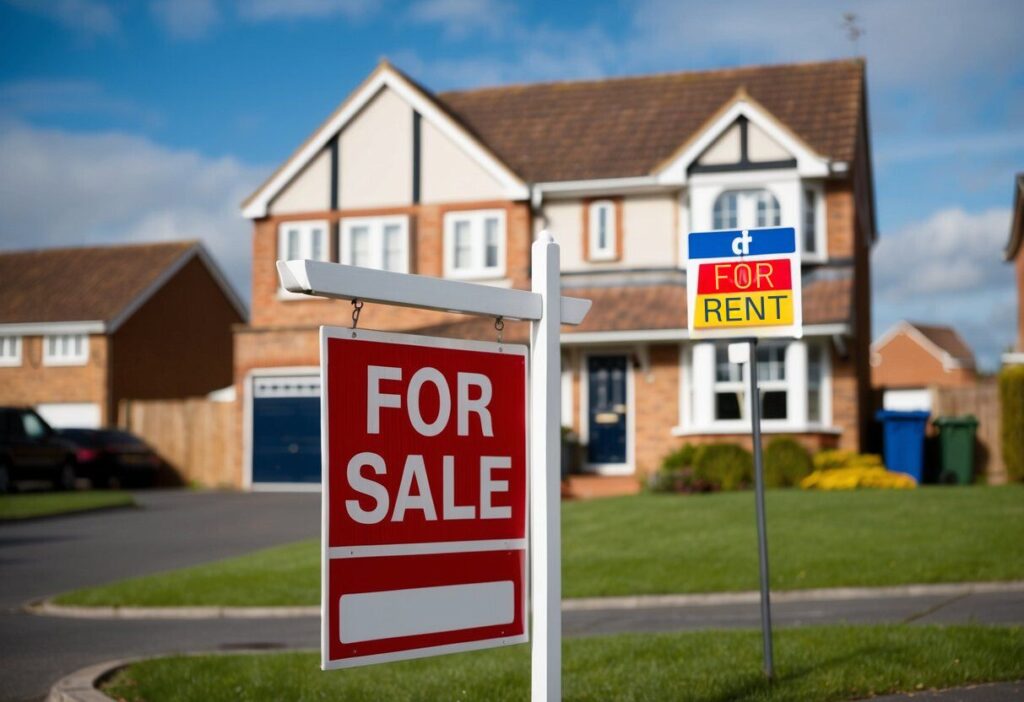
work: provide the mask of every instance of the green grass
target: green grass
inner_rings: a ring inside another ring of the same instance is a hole
[[[625,635],[566,640],[564,647],[564,700],[697,700],[705,702],[787,700],[841,700],[902,691],[960,686],[980,682],[1024,678],[1024,631],[1020,628],[894,626],[822,627],[783,630],[776,633],[776,681],[769,685],[760,674],[760,633],[753,630],[650,635]],[[478,700],[527,700],[529,693],[529,653],[526,645],[507,648],[339,671],[319,672],[317,654],[299,653],[164,658],[139,663],[117,673],[103,690],[110,696],[132,702],[181,702],[217,699],[246,700]]]
[[[112,507],[130,506],[135,503],[128,492],[108,491],[88,491],[86,492],[61,492],[28,494],[0,495],[0,521],[11,521],[30,518],[72,513]]]
[[[772,586],[778,589],[1024,579],[1024,486],[931,488],[908,491],[811,492],[795,490],[768,491],[767,499]],[[563,504],[563,592],[566,597],[756,590],[758,569],[753,494],[745,492],[690,496],[645,495]],[[85,605],[277,605],[316,604],[319,600],[319,542],[306,541],[214,563],[78,591],[57,598],[60,603]]]

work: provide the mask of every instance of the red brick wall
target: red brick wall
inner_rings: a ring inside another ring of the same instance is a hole
[[[679,346],[674,344],[649,346],[650,368],[646,374],[642,367],[634,367],[633,373],[635,396],[635,457],[637,474],[642,475],[656,471],[660,465],[662,458],[680,442],[672,436],[672,429],[680,423],[679,410],[680,373],[679,362]]]
[[[922,387],[932,385],[947,387],[961,387],[974,384],[976,378],[973,370],[964,368],[955,368],[947,371],[944,367],[942,361],[910,335],[900,331],[874,353],[871,376],[874,387]]]
[[[0,367],[0,405],[35,405],[43,403],[99,403],[101,410],[101,423],[108,424],[115,420],[114,409],[109,401],[108,376],[108,339],[102,335],[89,335],[89,359],[84,366],[47,366],[43,364],[43,336],[22,336],[22,364],[16,367]]]

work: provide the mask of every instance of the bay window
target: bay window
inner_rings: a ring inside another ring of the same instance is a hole
[[[444,240],[444,269],[446,277],[459,278],[499,278],[505,275],[506,228],[505,213],[501,210],[448,212],[445,216]]]
[[[730,229],[781,226],[781,208],[775,195],[764,189],[752,190],[727,190],[718,195],[713,205],[713,229]]]

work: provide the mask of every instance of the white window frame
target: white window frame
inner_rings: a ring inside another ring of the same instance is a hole
[[[810,262],[823,262],[827,260],[826,203],[824,195],[824,188],[822,182],[802,181],[800,191],[800,209],[801,215],[797,233],[799,241],[802,260]],[[804,230],[806,220],[808,203],[807,198],[807,193],[813,193],[816,205],[814,214],[815,236],[815,251],[811,252],[805,249],[804,245],[805,241]]]
[[[445,277],[459,279],[499,279],[504,277],[506,273],[507,230],[505,210],[490,210],[452,211],[444,214],[444,253],[443,260]],[[474,265],[470,267],[455,269],[455,224],[461,221],[469,221],[473,247],[472,254]],[[497,265],[492,267],[486,266],[486,247],[484,222],[489,218],[496,218],[498,222],[498,255]]]
[[[353,265],[351,248],[353,227],[368,227],[370,238],[370,268],[402,273],[410,273],[409,217],[402,215],[395,216],[343,218],[340,223],[339,238],[339,254],[340,262],[347,265]],[[401,232],[402,252],[400,266],[396,268],[384,269],[385,253],[384,231],[386,227],[398,225]]]
[[[325,261],[330,261],[329,243],[330,239],[330,223],[326,220],[294,220],[279,223],[277,233],[277,254],[279,260],[287,260],[291,259],[288,243],[288,231],[297,230],[299,234],[299,245],[298,258]],[[310,299],[307,295],[299,293],[292,293],[279,287],[278,292],[279,299],[286,300],[299,300]],[[318,227],[322,233],[321,254],[320,258],[314,258],[313,235]]]
[[[751,188],[725,188],[713,200],[711,217],[713,229],[749,229],[759,227],[782,226],[782,207],[777,194],[767,187],[755,187]],[[727,196],[736,196],[736,206],[735,210],[736,220],[735,224],[721,224],[715,221],[715,212],[719,203]],[[760,201],[765,196],[771,198],[778,217],[778,222],[758,222],[758,208]]]
[[[714,341],[692,344],[684,344],[680,350],[681,369],[679,395],[679,413],[682,423],[673,429],[673,434],[679,436],[702,434],[741,434],[750,432],[749,364],[744,364],[740,381],[717,381],[715,364]],[[839,433],[838,429],[832,427],[831,394],[832,390],[830,349],[826,339],[809,338],[801,341],[791,341],[786,345],[785,362],[786,381],[771,381],[762,376],[758,385],[761,392],[785,389],[787,394],[787,419],[762,419],[762,428],[765,433],[797,433],[806,432]],[[809,344],[820,345],[822,356],[822,375],[820,387],[821,420],[813,422],[808,420],[808,377],[807,348]],[[715,420],[715,392],[723,389],[734,389],[744,393],[740,420]]]
[[[14,367],[21,366],[22,362],[22,337],[19,335],[1,334],[0,337],[0,367]]]
[[[44,335],[42,339],[43,345],[43,365],[48,366],[82,366],[88,364],[89,354],[89,335],[84,333],[60,333]],[[66,347],[51,352],[51,342]]]
[[[590,261],[611,261],[617,259],[618,255],[617,246],[617,239],[618,235],[617,228],[615,203],[610,200],[599,200],[590,203],[588,207],[588,257]],[[599,224],[601,211],[606,211],[605,221],[607,225],[606,238],[606,243],[604,247],[599,246]]]

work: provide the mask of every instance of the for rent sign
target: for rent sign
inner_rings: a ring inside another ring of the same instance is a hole
[[[523,642],[526,638],[526,347],[324,327],[321,334],[324,509],[322,667],[336,668]]]
[[[768,228],[764,229],[700,232],[690,233],[688,239],[687,287],[688,291],[688,328],[693,338],[729,337],[800,337],[802,327],[800,260],[793,228]]]

